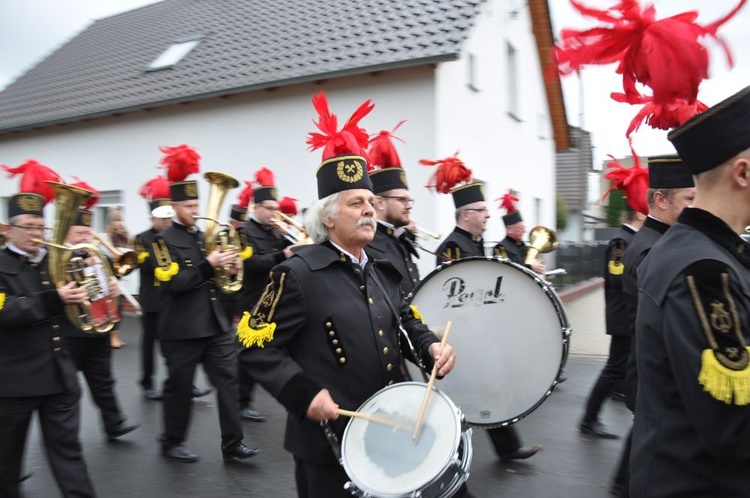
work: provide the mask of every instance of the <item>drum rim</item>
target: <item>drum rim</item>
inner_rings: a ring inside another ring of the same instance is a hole
[[[408,304],[413,304],[414,298],[422,287],[432,278],[447,268],[470,261],[491,261],[508,265],[522,271],[528,277],[541,287],[548,299],[553,305],[561,327],[562,352],[556,376],[550,385],[533,406],[520,414],[505,420],[484,424],[476,422],[466,421],[469,426],[481,429],[488,429],[511,426],[529,415],[543,404],[558,386],[567,362],[570,344],[571,328],[561,299],[550,283],[544,281],[536,273],[522,265],[514,262],[507,258],[502,258],[495,256],[473,256],[455,260],[450,260],[439,265],[423,278],[406,298]],[[407,370],[412,367],[407,364]]]
[[[381,490],[373,489],[368,486],[364,486],[357,478],[353,477],[351,468],[348,464],[345,458],[345,442],[347,441],[350,430],[351,424],[356,422],[353,417],[347,423],[341,439],[341,455],[340,462],[352,484],[358,489],[373,496],[381,498],[401,498],[409,495],[399,494],[383,494]],[[434,387],[431,396],[438,394],[447,402],[452,413],[456,413],[456,420],[457,432],[453,444],[451,458],[446,461],[443,468],[453,460],[453,456],[456,455],[462,441],[464,430],[462,426],[463,416],[460,409],[450,398],[447,394]],[[382,393],[395,388],[417,385],[425,388],[427,383],[415,381],[403,381],[382,388],[373,394],[358,407],[358,412],[372,400]],[[436,481],[443,474],[438,474],[414,489],[425,489]]]

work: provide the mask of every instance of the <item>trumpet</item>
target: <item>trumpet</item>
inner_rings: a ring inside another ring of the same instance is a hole
[[[313,242],[306,230],[301,224],[297,222],[287,215],[279,211],[277,214],[278,218],[272,221],[277,228],[281,231],[283,236],[293,243],[300,244],[312,244]],[[296,233],[292,232],[289,227],[295,228]]]
[[[414,228],[413,232],[415,236],[424,240],[431,240],[429,239],[439,240],[441,239],[441,235],[430,231],[424,228],[414,224]]]
[[[103,237],[97,233],[93,233],[94,241],[94,246],[101,246],[113,257],[112,268],[117,277],[123,277],[129,274],[139,266],[137,253],[132,250],[121,252],[111,244]]]

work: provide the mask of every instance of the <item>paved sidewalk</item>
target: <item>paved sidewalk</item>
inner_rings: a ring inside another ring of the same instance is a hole
[[[594,356],[608,356],[610,341],[610,336],[605,333],[604,292],[601,283],[590,285],[575,296],[574,300],[565,304],[566,313],[572,332],[569,354],[573,355]],[[576,291],[571,290],[562,293],[561,297],[565,301],[565,295]]]

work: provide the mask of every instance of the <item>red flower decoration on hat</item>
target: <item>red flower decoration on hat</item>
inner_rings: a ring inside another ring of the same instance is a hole
[[[13,168],[4,165],[0,166],[5,172],[9,173],[8,178],[12,177],[16,175],[22,175],[20,185],[20,192],[35,193],[44,196],[46,204],[53,201],[55,197],[54,191],[47,181],[60,182],[64,182],[58,173],[34,160],[29,160],[17,167]]]
[[[245,181],[245,187],[240,193],[238,197],[238,205],[243,208],[247,208],[250,202],[253,197],[253,185],[251,181]]]
[[[430,178],[426,187],[429,189],[434,189],[441,193],[448,193],[457,185],[463,183],[469,183],[472,179],[472,173],[457,156],[459,152],[455,152],[454,156],[438,160],[432,160],[422,159],[419,161],[421,165],[432,166],[437,165],[438,167],[434,174]]]
[[[500,202],[499,208],[505,209],[507,214],[517,211],[515,204],[520,199],[513,195],[513,190],[509,189],[507,193],[502,197],[494,200]]]
[[[374,107],[369,99],[358,107],[339,132],[337,116],[330,112],[325,92],[320,92],[313,95],[312,100],[313,105],[318,114],[319,120],[314,124],[322,133],[310,132],[306,141],[311,151],[323,147],[323,160],[339,155],[356,154],[365,158],[370,169],[370,162],[366,151],[370,137],[365,130],[359,126],[359,121],[369,114]]]
[[[279,201],[279,207],[281,212],[289,216],[293,216],[297,215],[298,211],[296,202],[298,200],[293,198],[286,196]]]
[[[667,126],[673,123],[681,124],[691,116],[685,117],[690,110],[700,112],[695,104],[700,83],[708,77],[709,58],[704,39],[714,38],[723,48],[731,67],[733,63],[728,47],[717,35],[718,28],[732,18],[748,0],[743,0],[729,13],[716,21],[705,26],[696,23],[698,11],[685,12],[665,19],[656,19],[656,11],[653,5],[641,6],[637,0],[623,0],[606,10],[590,8],[575,0],[571,0],[572,6],[583,15],[601,21],[605,25],[584,30],[563,29],[561,33],[561,42],[555,52],[560,73],[564,75],[580,70],[584,65],[619,63],[616,72],[622,75],[623,93],[612,95],[615,100],[632,104],[643,104],[643,98],[651,102],[641,111],[628,130],[628,136],[644,118],[650,126]],[[643,96],[637,88],[637,82],[651,89],[653,96]]]
[[[255,173],[255,177],[257,182],[260,186],[267,187],[271,187],[275,186],[275,175],[271,170],[266,167],[262,167]]]
[[[72,176],[77,182],[69,184],[83,189],[93,194],[92,196],[87,199],[81,207],[84,209],[89,210],[98,202],[100,198],[98,190],[93,187],[76,176]]]
[[[602,196],[603,201],[611,191],[616,188],[624,192],[626,201],[632,209],[646,215],[649,213],[647,201],[647,193],[649,182],[649,178],[648,169],[641,166],[640,158],[631,147],[631,152],[633,157],[634,163],[632,167],[627,167],[623,165],[611,155],[608,156],[613,160],[607,164],[608,171],[605,175],[605,179],[610,180],[611,184],[607,191]]]
[[[155,199],[171,199],[171,192],[169,186],[169,181],[163,176],[159,175],[143,184],[139,191],[139,195],[150,202]]]
[[[396,125],[392,131],[382,130],[374,137],[369,142],[370,146],[368,151],[368,155],[373,168],[380,168],[382,169],[396,167],[401,168],[401,161],[392,140],[395,139],[402,142],[404,141],[394,135],[397,129],[407,121],[403,120]]]
[[[167,169],[167,177],[170,182],[177,182],[185,180],[190,174],[199,173],[199,161],[201,157],[192,147],[184,144],[174,147],[159,147],[160,151],[165,154],[160,163]]]

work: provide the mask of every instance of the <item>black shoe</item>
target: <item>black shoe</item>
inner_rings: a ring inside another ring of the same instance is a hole
[[[190,463],[195,462],[199,459],[198,455],[194,453],[189,449],[185,446],[181,445],[177,445],[169,448],[162,448],[162,455],[166,458],[175,461],[183,463]]]
[[[584,422],[579,423],[579,431],[583,434],[603,439],[619,439],[619,435],[609,432],[603,424],[597,421],[592,423],[593,422]]]
[[[241,408],[240,413],[243,419],[255,422],[262,422],[266,420],[266,417],[260,414],[255,410],[249,407],[250,406],[246,406]]]
[[[223,458],[225,462],[244,460],[253,457],[259,453],[261,449],[252,448],[248,446],[243,443],[240,443],[230,450],[222,451]]]
[[[543,447],[540,445],[533,445],[530,447],[522,447],[511,453],[499,456],[501,461],[505,461],[520,460],[527,459],[539,452]]]
[[[613,391],[608,394],[609,398],[615,401],[621,402],[625,403],[625,394],[622,392]]]
[[[163,399],[163,395],[157,390],[153,388],[148,388],[150,389],[145,389],[143,393],[145,399],[154,401],[158,401]]]
[[[107,441],[113,441],[116,439],[133,431],[139,427],[139,424],[131,425],[127,425],[124,423],[122,423],[107,433]]]
[[[210,388],[203,390],[199,389],[199,388],[194,386],[192,390],[192,398],[199,398],[210,394],[214,391]]]

